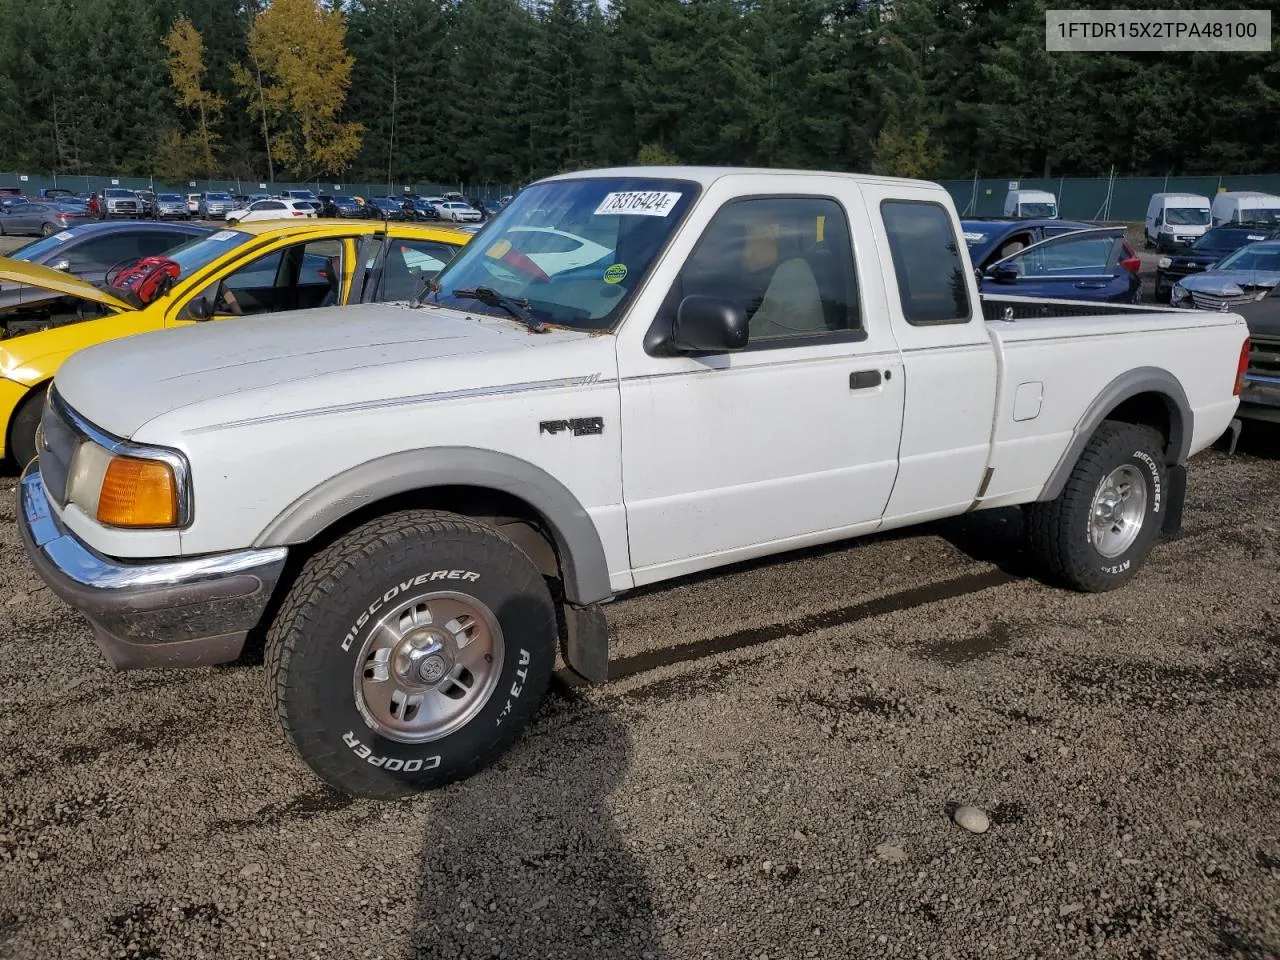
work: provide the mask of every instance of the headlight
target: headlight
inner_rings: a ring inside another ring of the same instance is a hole
[[[108,526],[134,528],[162,528],[179,526],[181,519],[178,480],[171,464],[166,461],[119,455],[89,439],[79,445],[72,459],[67,486],[67,499],[100,523]]]
[[[1162,269],[1166,269],[1170,267],[1172,263],[1171,258],[1167,257],[1161,257],[1158,261],[1158,267]]]

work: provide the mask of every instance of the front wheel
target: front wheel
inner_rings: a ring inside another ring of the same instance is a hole
[[[1161,433],[1149,427],[1104,420],[1086,445],[1061,494],[1053,501],[1032,503],[1028,509],[1028,530],[1031,552],[1051,576],[1085,592],[1102,592],[1120,587],[1135,576],[1158,539],[1164,518],[1168,484]]]
[[[513,742],[538,706],[554,666],[558,632],[554,606],[542,576],[527,555],[498,532],[462,516],[422,510],[391,514],[358,527],[309,559],[286,598],[267,638],[268,689],[276,716],[288,741],[323,780],[350,795],[392,799],[464,778],[490,764]]]
[[[36,434],[41,420],[45,398],[45,390],[43,386],[31,391],[18,405],[10,421],[8,436],[8,448],[11,459],[21,471],[37,456]]]

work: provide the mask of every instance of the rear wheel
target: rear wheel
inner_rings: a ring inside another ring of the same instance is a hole
[[[47,223],[43,223],[41,226],[41,235],[45,237],[51,236],[55,231],[54,225]]]
[[[1158,538],[1163,520],[1167,482],[1163,439],[1156,429],[1104,420],[1086,446],[1061,493],[1054,501],[1032,503],[1028,509],[1028,531],[1031,551],[1047,573],[1077,589],[1089,592],[1102,592],[1122,586],[1137,573]]]
[[[338,789],[358,796],[396,798],[466,777],[491,763],[514,741],[538,705],[553,669],[558,632],[553,602],[539,571],[522,551],[496,531],[461,516],[431,511],[406,511],[374,520],[337,540],[308,561],[270,629],[267,642],[268,688],[280,725],[291,744],[319,776]]]

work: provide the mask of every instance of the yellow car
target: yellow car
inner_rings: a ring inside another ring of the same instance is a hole
[[[131,301],[127,291],[100,288],[46,267],[0,257],[0,282],[25,284],[47,294],[24,298],[23,306],[0,314],[5,337],[0,343],[0,450],[21,466],[35,456],[35,436],[46,386],[68,355],[87,346],[122,337],[205,320],[343,304],[412,298],[472,236],[464,231],[422,224],[309,219],[302,221],[265,221],[246,224],[196,239],[164,255],[178,266],[177,278],[167,290],[144,305]]]

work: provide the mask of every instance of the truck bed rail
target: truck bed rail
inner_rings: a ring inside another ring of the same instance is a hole
[[[991,296],[983,295],[981,299],[984,319],[988,321],[1014,322],[1019,320],[1045,318],[1105,316],[1120,313],[1160,313],[1175,312],[1172,308],[1144,305],[1086,303],[1074,301],[1032,298]]]

